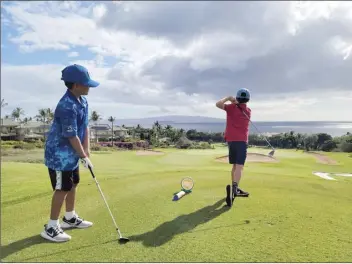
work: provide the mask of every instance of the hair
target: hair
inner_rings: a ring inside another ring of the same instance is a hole
[[[70,82],[66,82],[65,80],[65,85],[70,91],[73,87],[74,83]]]
[[[244,98],[236,98],[236,100],[240,103],[247,103],[249,100],[250,99]]]

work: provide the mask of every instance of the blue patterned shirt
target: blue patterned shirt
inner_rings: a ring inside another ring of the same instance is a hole
[[[60,100],[55,110],[53,123],[47,137],[45,148],[45,165],[51,169],[61,171],[70,171],[76,169],[79,165],[79,157],[78,155],[70,143],[68,138],[71,137],[78,136],[83,146],[83,143],[88,125],[88,103],[85,97],[80,96],[80,101],[68,90]]]

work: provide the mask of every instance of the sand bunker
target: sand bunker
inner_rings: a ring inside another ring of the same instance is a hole
[[[278,160],[273,157],[270,157],[266,155],[257,153],[247,153],[247,157],[246,162],[278,162]],[[216,160],[220,162],[227,163],[229,162],[228,157],[229,156],[223,156],[216,159]]]
[[[319,172],[313,172],[313,174],[327,180],[335,180],[335,179],[329,176],[329,173]]]
[[[330,176],[337,176],[348,177],[352,177],[352,174],[350,173],[331,173],[321,172],[317,172],[313,171],[313,174],[327,180],[337,180],[334,178]]]
[[[334,175],[339,176],[348,177],[352,177],[352,174],[348,173],[334,173]]]
[[[157,155],[163,155],[164,153],[160,151],[146,150],[142,151],[138,151],[137,150],[136,155],[141,156]]]
[[[319,153],[311,152],[305,152],[307,153],[314,156],[316,158],[317,162],[324,164],[332,165],[336,165],[338,164],[337,161],[334,160],[330,158],[329,157]]]

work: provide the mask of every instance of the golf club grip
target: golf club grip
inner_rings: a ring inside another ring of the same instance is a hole
[[[88,167],[90,171],[93,178],[95,178],[95,176],[92,170],[91,166],[88,165]]]

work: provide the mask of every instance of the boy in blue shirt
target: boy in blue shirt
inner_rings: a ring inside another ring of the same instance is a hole
[[[86,228],[92,226],[92,223],[79,217],[75,211],[75,203],[76,187],[80,181],[79,168],[79,161],[81,160],[85,167],[93,166],[89,158],[89,151],[88,104],[87,99],[82,96],[88,94],[90,87],[97,87],[99,83],[91,79],[86,68],[80,65],[75,64],[69,66],[62,70],[62,79],[68,89],[58,103],[55,111],[53,123],[47,137],[45,148],[45,164],[48,168],[51,184],[54,191],[52,199],[50,221],[45,225],[41,236],[46,239],[56,242],[62,242],[70,240],[72,237],[65,233],[62,228]],[[66,213],[60,225],[58,220],[64,200],[66,203]]]

